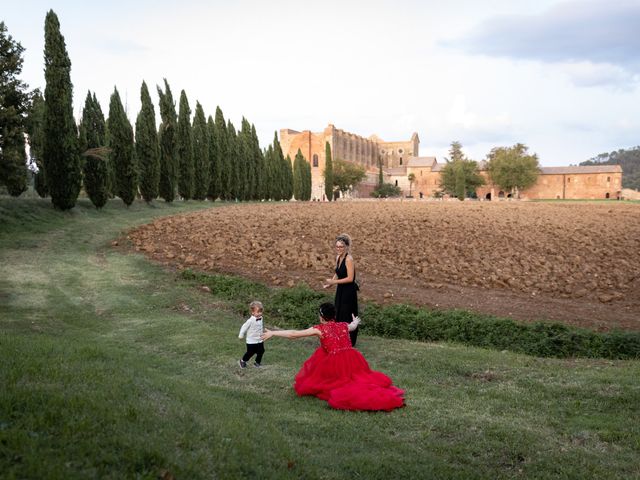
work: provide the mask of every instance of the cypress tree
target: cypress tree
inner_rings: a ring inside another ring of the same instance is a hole
[[[311,200],[312,182],[312,172],[310,163],[304,159],[303,164],[303,200],[307,201]]]
[[[325,158],[324,181],[325,185],[324,188],[326,197],[328,201],[333,201],[333,171],[331,149],[329,142],[326,142],[325,149]]]
[[[158,196],[159,192],[160,173],[159,152],[158,134],[156,130],[156,123],[155,110],[146,84],[143,80],[141,88],[141,109],[136,120],[136,126],[135,147],[137,160],[139,167],[139,186],[142,197],[146,202],[150,202]]]
[[[193,198],[194,186],[194,170],[192,130],[190,116],[191,118],[191,112],[185,91],[181,90],[178,118],[177,143],[178,160],[179,164],[178,173],[178,193],[185,201]]]
[[[239,168],[240,168],[238,160],[238,143],[237,134],[234,126],[230,120],[227,120],[227,141],[228,163],[229,172],[228,199],[237,201],[239,198]]]
[[[220,167],[218,162],[219,158],[218,152],[219,148],[218,142],[216,136],[216,128],[214,119],[209,115],[207,122],[207,126],[209,146],[209,160],[210,166],[209,183],[207,196],[211,201],[215,201],[220,195]]]
[[[43,157],[47,176],[47,181],[53,204],[56,208],[66,210],[74,207],[81,188],[81,160],[78,150],[77,128],[73,116],[72,100],[73,94],[70,76],[71,62],[68,56],[64,39],[60,32],[60,25],[56,14],[51,10],[46,14],[45,27],[45,95]]]
[[[289,200],[293,194],[293,175],[290,158],[284,158],[283,152],[277,136],[277,132],[274,133],[273,150],[276,178],[274,179],[278,185],[278,191],[277,200]]]
[[[84,155],[83,174],[83,181],[85,192],[96,208],[102,208],[106,203],[109,197],[109,175],[108,160],[101,150],[105,141],[104,134],[105,126],[100,107],[95,96],[88,92],[85,102],[82,120],[80,126],[80,148]]]
[[[159,139],[160,169],[160,177],[159,192],[161,197],[167,202],[171,202],[175,199],[177,162],[176,161],[176,139],[177,117],[175,109],[175,105],[169,85],[166,79],[164,79],[165,88],[165,92],[158,86],[160,112],[162,120],[158,133]]]
[[[226,122],[220,107],[217,106],[215,118],[215,140],[217,144],[217,164],[219,167],[219,186],[220,198],[224,200],[228,200],[232,198],[231,193],[231,165],[229,151],[229,143]]]
[[[284,160],[283,165],[284,178],[283,199],[289,201],[293,196],[293,171],[291,158],[288,154]]]
[[[304,158],[300,149],[299,148],[294,159],[293,170],[293,195],[296,200],[302,200],[305,188],[303,184],[303,171],[304,167],[302,164]]]
[[[118,91],[114,87],[114,92],[111,96],[109,110],[109,116],[107,123],[109,154],[109,158],[113,165],[115,173],[115,192],[123,201],[128,207],[134,201],[137,190],[137,175],[135,162],[133,129],[125,113]]]
[[[204,200],[207,196],[210,180],[209,137],[207,123],[203,109],[199,102],[197,102],[193,124],[193,147],[195,172],[194,187],[194,198],[198,200]]]
[[[10,36],[6,34],[7,29],[4,22],[0,22],[0,184],[4,184],[11,196],[20,196],[27,188],[27,170],[24,134],[25,130],[25,115],[29,108],[29,100],[26,90],[28,86],[17,77],[22,71],[23,60],[22,55],[24,48]]]
[[[269,145],[264,155],[265,165],[265,179],[266,183],[265,194],[265,200],[278,200],[277,196],[278,194],[278,186],[276,180],[276,172],[275,163],[273,151],[273,146]]]
[[[255,127],[252,123],[251,128],[252,150],[254,159],[255,171],[255,189],[252,196],[252,200],[258,200],[267,199],[265,171],[265,166],[264,157],[260,148],[259,141]]]
[[[109,172],[108,167],[108,159],[101,155],[97,149],[88,149],[84,154],[86,158],[83,169],[84,175],[83,181],[86,193],[96,208],[100,209],[105,205],[109,197],[109,192],[107,188]]]
[[[34,178],[34,187],[36,191],[41,198],[45,198],[49,194],[46,180],[43,157],[43,145],[44,99],[39,90],[35,90],[27,120],[28,143],[29,142],[31,162],[36,164],[37,172]]]
[[[256,189],[255,166],[255,160],[253,152],[253,142],[251,134],[251,125],[243,116],[242,123],[242,128],[239,137],[239,154],[240,168],[238,178],[242,193],[241,199],[245,201],[251,200]]]

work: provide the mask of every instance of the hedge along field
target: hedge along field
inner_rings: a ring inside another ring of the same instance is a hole
[[[134,204],[128,209],[112,201],[100,213],[83,201],[68,214],[53,211],[47,201],[0,200],[0,441],[0,469],[3,478],[346,478],[633,478],[640,475],[640,425],[628,419],[639,418],[639,360],[564,359],[544,358],[465,346],[362,335],[358,345],[373,367],[388,373],[407,394],[407,408],[379,414],[334,411],[315,398],[297,398],[290,386],[295,372],[317,345],[313,340],[271,340],[266,347],[263,369],[241,370],[235,365],[245,346],[236,336],[244,318],[237,312],[253,298],[243,298],[243,289],[255,287],[227,277],[228,297],[201,291],[201,284],[110,245],[125,230],[156,217],[202,207],[195,205]],[[304,302],[317,300],[294,288],[274,292],[273,302],[292,305],[289,315]],[[251,291],[251,295],[268,295],[270,291]],[[308,320],[315,322],[315,307]]]
[[[435,310],[400,304],[383,306],[370,302],[360,305],[360,315],[364,320],[360,328],[363,333],[384,337],[424,341],[450,341],[475,346],[505,350],[537,356],[562,358],[579,357],[622,359],[640,359],[640,332],[597,332],[549,322],[521,323],[511,319],[479,314],[461,310]],[[262,299],[267,305],[266,313],[280,326],[290,328],[308,328],[320,303],[334,299],[325,293],[315,291],[303,284],[290,288],[271,289],[258,283],[235,277],[198,273],[189,269],[182,271],[182,277],[209,288],[215,296],[235,303],[237,311],[245,315],[250,314],[243,300],[253,297]]]

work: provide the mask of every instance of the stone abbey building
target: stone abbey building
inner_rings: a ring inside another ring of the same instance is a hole
[[[289,129],[280,129],[280,140],[284,155],[289,155],[293,161],[299,148],[306,160],[310,162],[312,174],[312,199],[325,200],[324,189],[325,145],[327,141],[331,148],[332,158],[357,163],[365,168],[367,177],[354,192],[354,196],[367,198],[377,184],[379,171],[378,158],[382,162],[384,181],[399,186],[405,195],[424,198],[432,197],[440,188],[440,173],[444,163],[438,163],[435,157],[419,157],[419,136],[414,131],[409,140],[387,142],[374,135],[367,138],[338,129],[330,123],[322,132],[316,133],[307,130],[300,132]],[[520,193],[521,199],[593,199],[620,198],[622,187],[622,168],[618,165],[542,167],[536,184]],[[510,192],[504,192],[490,182],[485,168],[486,162],[480,161],[480,170],[487,183],[476,190],[479,199],[493,200],[508,197]],[[411,185],[407,177],[413,172],[415,180]]]

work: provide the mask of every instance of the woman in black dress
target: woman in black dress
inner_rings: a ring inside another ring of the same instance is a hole
[[[348,234],[341,234],[336,238],[335,247],[337,252],[335,274],[331,279],[327,279],[324,286],[326,288],[332,285],[336,285],[335,303],[336,311],[336,321],[350,323],[354,316],[358,316],[358,306],[356,277],[354,261],[350,253],[350,248],[352,244],[351,239]],[[352,346],[356,345],[358,333],[358,328],[350,332]]]

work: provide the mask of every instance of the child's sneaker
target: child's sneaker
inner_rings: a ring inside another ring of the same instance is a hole
[[[254,365],[254,367],[259,368],[261,368],[261,364],[257,362],[255,362]]]
[[[246,368],[247,366],[247,362],[241,359],[238,362],[240,367],[242,368]]]

